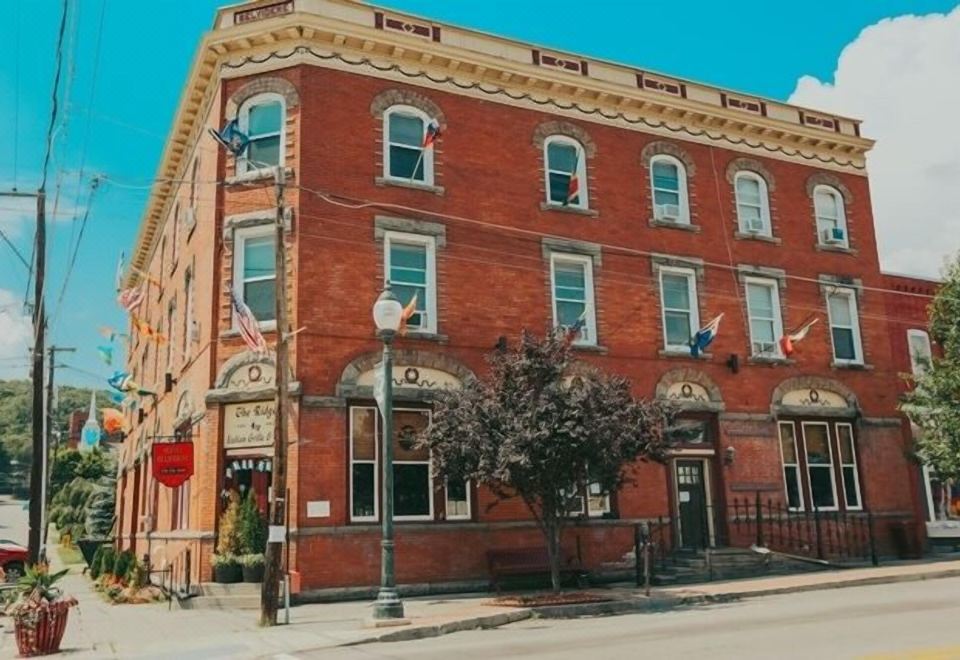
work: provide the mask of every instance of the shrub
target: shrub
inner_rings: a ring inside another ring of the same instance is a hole
[[[253,554],[262,553],[266,550],[267,532],[267,524],[258,507],[255,492],[251,489],[244,498],[240,506],[237,524],[240,548],[239,549],[240,554]]]
[[[264,565],[265,561],[264,553],[251,553],[249,554],[244,554],[237,558],[238,563],[242,566],[251,568]]]
[[[97,577],[113,574],[115,564],[117,556],[116,550],[111,546],[107,545],[102,547],[101,559],[97,571]]]
[[[134,558],[125,577],[127,584],[136,588],[141,588],[147,585],[149,577],[147,567],[141,560]]]
[[[239,495],[234,491],[229,494],[229,502],[225,510],[221,515],[219,523],[216,553],[222,555],[235,555],[243,553],[239,531],[240,503]]]
[[[132,551],[128,550],[125,550],[116,555],[116,558],[113,566],[112,575],[121,580],[125,580],[129,573],[131,566],[136,562],[136,558]]]
[[[110,546],[101,546],[96,549],[90,564],[89,571],[90,578],[95,580],[99,577],[102,569],[102,562],[104,550]]]

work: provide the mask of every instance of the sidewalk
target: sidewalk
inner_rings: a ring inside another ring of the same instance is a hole
[[[536,616],[568,618],[632,612],[655,611],[773,594],[960,576],[960,561],[938,561],[720,582],[697,585],[654,589],[649,599],[631,585],[594,590],[612,600],[601,603],[543,608],[510,608],[490,605],[491,595],[483,594],[413,598],[404,600],[410,624],[393,628],[368,628],[370,602],[350,602],[301,605],[291,610],[291,624],[267,629],[258,628],[256,611],[168,610],[167,604],[111,606],[92,590],[88,579],[79,575],[79,570],[65,578],[64,589],[77,597],[81,605],[71,613],[62,649],[73,658],[133,658],[137,659],[184,658],[270,658],[279,655],[375,641],[395,641],[436,636],[459,630],[494,627]],[[9,657],[14,648],[12,635],[0,642],[0,657]]]

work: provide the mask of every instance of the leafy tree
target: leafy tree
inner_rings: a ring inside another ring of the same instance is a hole
[[[267,537],[267,521],[258,508],[255,492],[251,487],[242,499],[237,520],[237,532],[240,539],[240,554],[256,554],[265,552]]]
[[[216,553],[220,555],[231,556],[239,555],[243,552],[241,539],[239,531],[240,517],[240,499],[237,491],[230,491],[229,501],[219,520],[218,535],[216,546]]]
[[[943,355],[914,379],[914,388],[904,398],[901,408],[922,431],[916,439],[916,450],[925,463],[933,467],[943,479],[960,479],[960,255],[947,270],[945,279],[930,307],[930,336],[940,345]]]
[[[673,413],[668,405],[633,398],[628,380],[597,371],[587,376],[570,376],[574,360],[568,339],[551,335],[541,341],[525,331],[517,347],[490,354],[490,377],[465,383],[462,389],[443,392],[436,402],[432,424],[422,435],[418,444],[430,448],[435,475],[441,480],[469,480],[486,487],[502,498],[521,497],[544,534],[554,590],[560,589],[562,528],[569,522],[572,505],[588,484],[595,484],[608,494],[616,491],[628,478],[628,466],[638,460],[663,460],[663,433]]]

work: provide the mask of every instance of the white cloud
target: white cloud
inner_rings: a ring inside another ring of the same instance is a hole
[[[878,141],[868,158],[872,199],[882,267],[887,270],[926,276],[939,276],[943,262],[960,251],[960,108],[960,6],[947,14],[911,15],[885,19],[865,29],[841,52],[833,82],[823,82],[809,75],[800,78],[789,102],[863,119],[863,134]]]
[[[4,289],[0,289],[0,379],[23,378],[27,376],[29,359],[29,346],[32,340],[32,323],[30,317],[24,314],[21,298],[14,292]]]

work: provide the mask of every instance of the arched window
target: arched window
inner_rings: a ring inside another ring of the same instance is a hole
[[[652,190],[654,217],[656,221],[686,224],[690,223],[686,175],[686,171],[682,162],[675,157],[663,154],[659,154],[650,159],[650,175]]]
[[[547,197],[547,203],[585,209],[589,208],[586,168],[586,153],[581,143],[570,137],[555,134],[544,141],[544,157]]]
[[[818,235],[820,244],[844,247],[848,247],[848,238],[843,197],[838,190],[830,186],[819,185],[814,188],[814,205]]]
[[[747,234],[770,236],[771,232],[768,192],[766,182],[759,174],[749,171],[739,171],[735,176],[734,181],[739,228],[742,233]]]
[[[237,172],[241,173],[284,165],[285,123],[285,101],[282,95],[275,93],[264,93],[248,99],[240,108],[238,115],[239,129],[249,138],[249,144],[244,156],[237,162]]]
[[[384,111],[384,178],[434,185],[434,149],[425,147],[426,130],[431,120],[426,113],[414,107],[405,105],[395,105]]]
[[[191,209],[195,211],[196,207],[196,191],[198,171],[200,163],[200,157],[196,156],[192,164],[189,191],[189,204]]]

